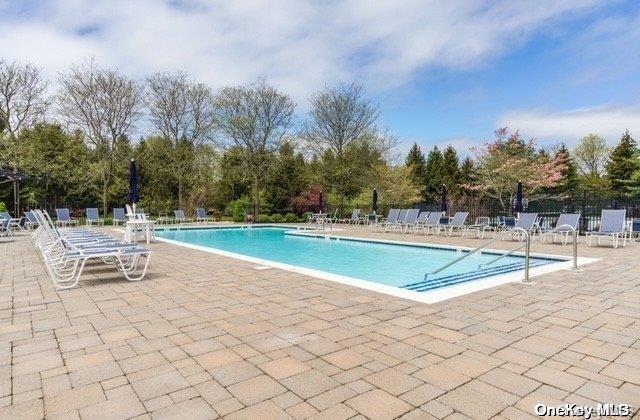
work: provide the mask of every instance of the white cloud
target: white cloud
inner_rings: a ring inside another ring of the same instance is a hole
[[[463,70],[484,64],[526,41],[533,33],[562,18],[573,18],[598,6],[599,0],[548,0],[534,4],[527,0],[496,2],[487,0],[427,1],[355,0],[348,2],[326,2],[286,0],[273,1],[135,0],[59,0],[47,2],[0,2],[0,49],[4,58],[35,62],[44,68],[48,76],[53,77],[69,65],[94,56],[100,64],[117,67],[136,78],[158,71],[182,69],[215,87],[249,82],[260,76],[265,76],[293,95],[298,102],[304,102],[310,93],[327,84],[355,80],[363,82],[373,91],[383,91],[407,83],[418,71],[441,68]]]
[[[631,133],[635,134],[636,138],[640,137],[640,106],[628,106],[626,107],[603,107],[573,110],[569,111],[550,111],[538,110],[516,111],[510,112],[500,117],[497,123],[497,127],[507,126],[514,129],[519,129],[524,136],[537,138],[544,142],[557,142],[562,141],[569,145],[575,145],[585,134],[596,133],[605,138],[609,144],[616,144],[625,129],[629,129]]]

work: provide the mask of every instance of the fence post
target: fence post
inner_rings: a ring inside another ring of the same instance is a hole
[[[572,234],[573,236],[573,256],[572,254],[573,264],[572,269],[574,270],[578,270],[577,257],[578,259],[578,234],[577,230],[574,229]]]
[[[585,233],[588,229],[588,224],[586,206],[586,191],[583,191],[583,195],[582,199],[581,208],[582,215],[581,232],[579,233]]]
[[[525,247],[525,261],[524,276],[524,280],[525,284],[530,282],[529,274],[530,258],[530,248],[531,238],[529,232],[524,232],[526,242]]]

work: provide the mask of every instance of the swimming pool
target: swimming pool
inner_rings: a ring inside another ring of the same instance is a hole
[[[259,227],[243,228],[220,228],[165,229],[155,232],[158,238],[169,242],[218,251],[224,255],[239,256],[257,263],[276,263],[271,265],[285,269],[293,267],[310,270],[309,274],[328,273],[330,279],[342,278],[359,280],[372,284],[403,290],[411,294],[425,293],[508,274],[522,272],[525,259],[521,256],[507,256],[487,266],[498,254],[491,252],[478,253],[425,280],[425,273],[431,272],[462,255],[466,250],[444,247],[384,243],[361,239],[353,240],[349,238],[329,239],[315,233],[279,227]],[[531,267],[539,267],[565,261],[564,259],[545,257],[532,257],[530,261]]]

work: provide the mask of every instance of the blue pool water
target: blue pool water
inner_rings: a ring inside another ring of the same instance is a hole
[[[316,237],[306,237],[284,234],[291,229],[270,227],[163,230],[156,231],[156,236],[189,244],[202,246],[258,258],[322,271],[416,291],[425,291],[524,269],[524,257],[508,256],[488,266],[479,267],[495,259],[497,255],[488,253],[476,254],[425,280],[424,275],[459,257],[460,253],[452,249],[446,249],[345,240],[328,240]],[[558,260],[531,257],[531,266],[535,266],[558,262]]]

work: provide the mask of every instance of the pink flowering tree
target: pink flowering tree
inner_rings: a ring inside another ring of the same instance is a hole
[[[538,200],[546,195],[544,191],[557,186],[562,182],[565,165],[560,159],[552,158],[547,152],[536,150],[534,140],[523,140],[518,131],[510,132],[506,127],[495,131],[496,139],[480,148],[471,149],[476,154],[477,170],[477,182],[466,187],[498,200],[504,209],[508,209],[515,199],[517,183],[521,180],[525,188],[526,197],[529,202]]]

